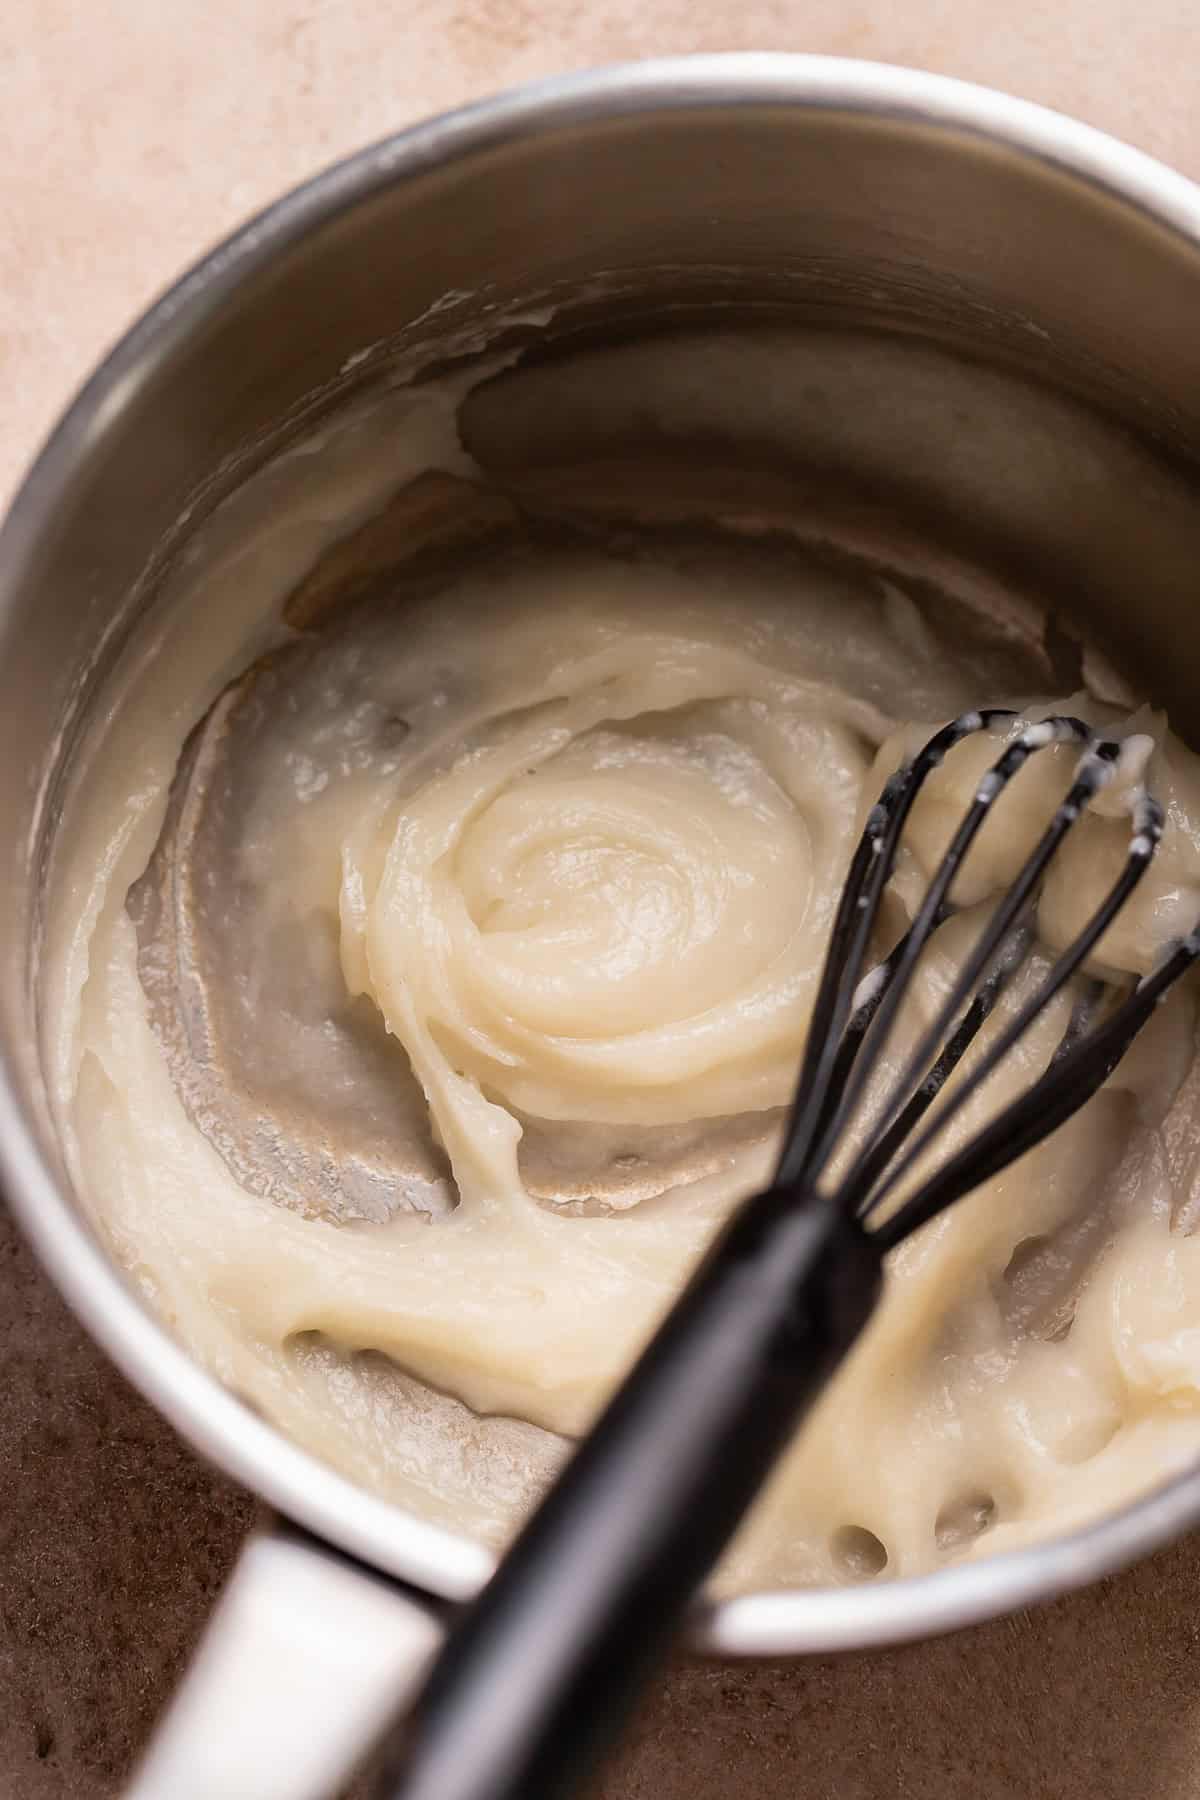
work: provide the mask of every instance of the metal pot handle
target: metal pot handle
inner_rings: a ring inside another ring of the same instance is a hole
[[[432,1604],[281,1521],[257,1529],[245,1545],[183,1681],[157,1727],[124,1800],[326,1800],[341,1789],[364,1753],[415,1690],[445,1632]]]

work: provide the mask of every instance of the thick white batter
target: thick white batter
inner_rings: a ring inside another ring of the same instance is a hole
[[[196,1357],[293,1435],[370,1487],[493,1542],[503,1538],[562,1452],[560,1436],[585,1429],[738,1195],[764,1179],[797,1064],[832,909],[863,810],[906,750],[961,707],[1044,697],[1048,673],[1036,645],[927,616],[899,584],[799,553],[647,538],[620,546],[501,539],[425,591],[349,613],[228,696],[229,730],[251,733],[254,752],[204,828],[223,832],[231,862],[210,867],[202,924],[235,998],[193,1019],[205,1060],[257,1084],[240,1124],[220,1114],[211,1067],[193,1076],[162,1022],[179,940],[163,953],[149,867],[184,738],[230,677],[288,638],[277,609],[324,548],[425,467],[473,478],[453,433],[454,393],[430,389],[389,401],[406,460],[367,455],[379,417],[287,457],[208,529],[197,610],[168,616],[131,659],[72,801],[48,944],[45,1018],[51,1077],[78,1179],[115,1254]],[[897,1254],[881,1312],[734,1547],[722,1580],[740,1586],[910,1574],[1099,1514],[1200,1452],[1200,1247],[1178,1227],[1192,1196],[1198,1094],[1191,997],[1177,992],[1088,1112]],[[1137,972],[1200,913],[1200,776],[1161,718],[1083,695],[1064,707],[1113,722],[1169,813],[1162,855],[1134,905],[1101,948],[1109,967]],[[944,932],[924,979],[930,995],[1071,771],[1070,752],[1055,749],[1024,774],[971,864],[970,910]],[[1108,886],[1129,832],[1118,788],[1081,827],[1042,903],[1043,934],[1060,942]],[[899,893],[910,908],[994,741],[952,757],[919,807]],[[282,1143],[276,1122],[325,1109],[313,1149]],[[1055,1020],[1004,1077],[1010,1092],[1050,1048]],[[405,1178],[388,1177],[399,1133]]]

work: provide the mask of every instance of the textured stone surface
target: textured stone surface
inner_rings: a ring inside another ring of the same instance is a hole
[[[131,1751],[177,1674],[250,1519],[251,1501],[199,1462],[95,1349],[48,1286],[5,1213],[0,1215],[0,1658],[0,1796],[8,1800],[98,1800],[115,1792]]]
[[[487,89],[558,70],[650,53],[741,48],[807,49],[909,62],[992,83],[1081,114],[1200,176],[1200,118],[1193,103],[1200,16],[1195,0],[1023,0],[743,0],[698,7],[684,0],[309,0],[166,0],[5,0],[0,32],[0,490],[6,493],[73,385],[140,306],[208,243],[290,182],[371,137]],[[1116,1581],[1060,1605],[932,1645],[882,1655],[764,1667],[678,1666],[648,1704],[627,1754],[601,1784],[598,1800],[910,1800],[970,1794],[993,1800],[1182,1800],[1200,1789],[1200,1545],[1193,1539]],[[200,1464],[89,1345],[0,1216],[0,1800],[107,1800],[183,1661],[250,1517],[250,1501]]]

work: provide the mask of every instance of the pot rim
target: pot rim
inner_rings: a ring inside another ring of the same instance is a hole
[[[284,248],[294,246],[340,212],[428,168],[583,121],[692,108],[795,107],[899,118],[943,134],[987,140],[1110,195],[1200,247],[1200,187],[1141,152],[1063,115],[983,87],[911,69],[839,58],[767,52],[677,57],[605,68],[528,85],[413,126],[350,155],[283,196],[211,250],[158,299],[107,355],[60,419],[18,490],[0,535],[0,610],[9,605],[75,473],[136,390]],[[495,1564],[491,1551],[360,1489],[283,1436],[201,1368],[136,1297],[60,1184],[22,1104],[13,1045],[0,1042],[0,1177],[13,1211],[47,1271],[87,1328],[131,1381],[199,1452],[288,1516],[365,1562],[447,1600],[466,1600],[480,1588]],[[727,1655],[778,1655],[870,1647],[955,1629],[1081,1586],[1160,1545],[1200,1518],[1200,1458],[1196,1467],[1096,1524],[1044,1544],[950,1567],[931,1575],[860,1587],[760,1592],[725,1601],[699,1600],[692,1615],[692,1646]]]

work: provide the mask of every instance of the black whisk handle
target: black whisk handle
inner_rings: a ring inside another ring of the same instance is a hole
[[[865,1233],[825,1199],[775,1189],[748,1202],[726,1229],[627,1379],[442,1652],[412,1716],[386,1748],[374,1800],[557,1800],[573,1791],[626,1717],[647,1675],[669,1647],[687,1604],[725,1546],[793,1431],[856,1338],[874,1307],[881,1281],[880,1252]]]

